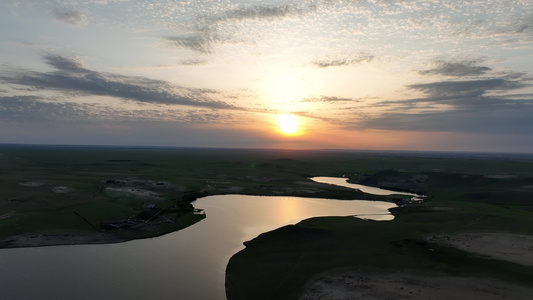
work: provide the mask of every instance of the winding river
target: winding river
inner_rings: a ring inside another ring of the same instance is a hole
[[[74,245],[8,249],[0,249],[0,283],[1,299],[208,299],[212,300],[225,299],[224,272],[230,257],[243,248],[243,242],[251,239],[264,232],[311,217],[356,215],[362,218],[390,221],[393,217],[387,210],[396,204],[386,202],[372,201],[348,201],[292,197],[273,197],[230,195],[219,195],[198,199],[194,206],[205,210],[207,218],[183,230],[159,237],[114,244],[92,245]]]

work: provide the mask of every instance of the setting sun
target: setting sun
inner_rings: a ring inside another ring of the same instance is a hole
[[[278,125],[281,132],[286,135],[293,135],[297,134],[299,129],[299,125],[298,118],[295,116],[291,114],[282,114],[278,116]]]

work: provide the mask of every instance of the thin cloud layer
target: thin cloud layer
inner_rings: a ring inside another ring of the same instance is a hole
[[[321,96],[319,97],[310,97],[302,99],[300,102],[307,103],[330,103],[349,102],[358,102],[359,100],[348,98],[332,96]]]
[[[385,113],[377,117],[367,119],[356,125],[360,128],[368,128],[386,130],[415,131],[422,132],[452,132],[461,133],[463,132],[485,134],[508,134],[529,135],[533,126],[533,122],[531,115],[533,112],[533,100],[526,103],[520,102],[509,103],[504,107],[497,109],[485,109],[481,110],[469,109],[455,110],[439,112],[393,113]]]
[[[527,86],[528,79],[513,81],[501,78],[460,81],[446,81],[412,85],[408,86],[408,88],[423,92],[426,97],[396,101],[384,101],[379,104],[383,107],[389,107],[390,111],[365,119],[355,127],[389,130],[444,132],[466,132],[488,134],[502,134],[506,133],[515,134],[528,134],[533,126],[533,99],[530,94],[510,94],[506,96],[494,96],[489,94],[493,92],[504,92],[518,90]],[[520,95],[524,98],[517,100]]]
[[[64,4],[59,4],[54,8],[53,9],[53,13],[56,19],[62,21],[71,25],[81,25],[85,23],[86,21],[86,16],[80,11],[70,6],[68,6]]]
[[[408,85],[410,89],[421,91],[428,95],[429,99],[436,101],[450,100],[471,97],[480,97],[490,90],[496,90],[503,91],[517,89],[525,86],[524,84],[518,81],[512,81],[499,78],[494,79],[486,79],[462,81],[448,81]]]
[[[72,120],[73,121],[87,120],[89,116],[87,108],[80,104],[69,103],[43,102],[42,98],[34,96],[13,96],[9,97],[0,97],[0,120],[21,123],[27,123],[25,122],[36,123]]]
[[[219,28],[223,23],[235,21],[256,20],[271,20],[293,16],[305,15],[315,10],[317,6],[311,5],[304,5],[287,4],[276,6],[255,5],[221,11],[217,14],[209,15],[200,15],[196,16],[196,21],[192,25],[192,30],[189,34],[171,35],[164,38],[173,45],[182,48],[198,52],[202,54],[214,54],[214,44],[231,41],[231,37],[225,36],[219,33]]]
[[[318,59],[311,62],[312,65],[320,68],[339,67],[352,65],[364,62],[370,62],[374,59],[374,55],[369,54],[364,52],[357,53],[343,56],[327,57],[323,59]]]

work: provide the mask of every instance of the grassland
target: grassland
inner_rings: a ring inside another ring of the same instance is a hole
[[[220,194],[280,195],[345,199],[391,200],[401,204],[394,212],[396,219],[391,222],[376,222],[347,217],[314,218],[264,234],[246,244],[246,248],[231,259],[227,269],[227,291],[229,299],[296,299],[301,296],[310,280],[321,274],[341,272],[350,270],[388,272],[401,270],[431,275],[482,276],[533,287],[533,269],[522,265],[491,259],[432,242],[428,237],[463,232],[509,232],[533,235],[533,161],[531,157],[518,155],[478,155],[472,154],[259,150],[140,148],[0,145],[0,247],[37,245],[43,240],[54,243],[113,242],[154,236],[178,230],[201,220],[205,215],[194,213],[193,200],[202,196]],[[405,198],[377,196],[311,182],[309,176],[348,176],[352,182],[428,194],[428,200],[422,203],[405,205]]]

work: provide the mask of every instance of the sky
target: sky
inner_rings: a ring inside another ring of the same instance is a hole
[[[182,0],[88,0],[82,1],[0,0],[0,143],[248,148],[412,150],[507,152],[533,152],[533,0],[449,0],[405,1],[383,0],[315,0],[299,1],[277,0],[224,0],[204,1]]]

